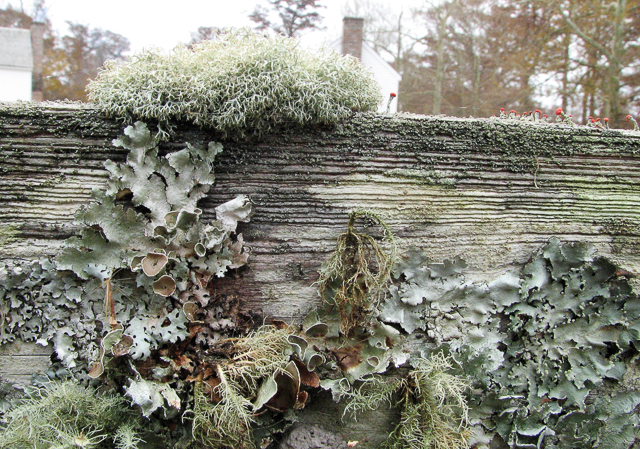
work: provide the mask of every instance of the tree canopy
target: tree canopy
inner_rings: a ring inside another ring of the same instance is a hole
[[[0,26],[6,27],[29,28],[35,20],[45,24],[43,74],[44,79],[43,96],[45,100],[87,100],[85,88],[91,78],[95,78],[99,69],[106,60],[113,59],[120,60],[129,49],[130,44],[128,39],[118,34],[97,28],[91,28],[86,25],[68,22],[68,33],[60,37],[59,33],[53,29],[51,23],[47,18],[44,0],[37,0],[31,13],[27,13],[23,8],[19,10],[9,5],[4,9],[0,9]]]
[[[608,117],[615,126],[622,126],[627,114],[640,109],[640,0],[616,0],[609,2],[594,0],[538,0],[527,2],[511,0],[447,0],[440,2],[425,1],[422,7],[411,10],[391,9],[373,0],[352,0],[344,10],[345,14],[358,14],[366,18],[365,37],[378,52],[387,58],[403,76],[400,88],[400,109],[414,113],[484,116],[494,114],[502,107],[523,113],[544,107],[563,107],[585,124],[591,117]]]

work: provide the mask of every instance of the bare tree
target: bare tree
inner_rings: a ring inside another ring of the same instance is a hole
[[[122,59],[130,46],[128,39],[116,33],[69,22],[69,28],[70,34],[65,36],[49,50],[48,62],[45,66],[44,98],[48,100],[56,100],[65,99],[86,101],[86,95],[85,88],[89,80],[97,75],[98,70],[107,59]]]
[[[319,4],[319,0],[266,0],[269,4],[268,9],[258,4],[249,17],[257,25],[256,29],[261,30],[271,30],[288,37],[297,37],[304,31],[310,29],[319,29],[323,18],[318,11],[318,9],[325,7]]]
[[[600,95],[601,114],[609,117],[615,122],[621,122],[624,115],[623,108],[627,103],[622,91],[625,86],[623,71],[626,67],[637,65],[638,51],[639,46],[637,40],[640,35],[640,2],[636,0],[614,0],[604,3],[597,0],[540,0],[550,2],[574,35],[581,41],[582,47],[581,57],[575,59],[589,73],[582,81],[585,96],[583,109],[592,111],[596,109],[595,103]]]
[[[412,11],[402,8],[390,8],[375,0],[351,0],[344,5],[342,12],[344,16],[360,17],[364,18],[364,39],[377,52],[390,62],[400,74],[403,70],[402,64],[406,54],[411,51],[416,42],[416,38],[412,33],[416,28],[413,19]]]
[[[203,41],[216,39],[220,34],[224,32],[224,29],[219,27],[213,27],[203,26],[198,28],[196,32],[191,33],[191,39],[188,45],[192,45]]]

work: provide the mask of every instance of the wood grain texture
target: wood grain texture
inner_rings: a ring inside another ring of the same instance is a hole
[[[49,368],[50,358],[53,352],[50,345],[45,347],[34,343],[16,342],[0,346],[0,381],[8,382],[14,385],[25,385],[29,383],[32,375],[44,373]]]
[[[319,301],[314,283],[321,263],[330,255],[338,235],[345,230],[348,212],[360,207],[382,215],[397,236],[401,247],[420,246],[437,262],[459,256],[469,264],[468,276],[486,280],[525,263],[532,252],[552,236],[568,241],[585,241],[595,244],[599,253],[611,258],[629,271],[640,273],[640,133],[507,121],[400,115],[360,115],[334,128],[311,129],[304,133],[274,135],[260,142],[223,142],[224,150],[216,162],[216,184],[202,203],[205,221],[214,217],[214,207],[240,194],[248,194],[255,204],[254,218],[240,228],[251,251],[249,266],[216,282],[215,293],[240,297],[244,308],[287,320],[299,318]],[[105,118],[88,105],[47,103],[40,105],[5,105],[0,111],[0,258],[32,258],[56,253],[64,239],[78,231],[72,220],[76,210],[88,201],[91,188],[103,186],[107,174],[103,167],[104,160],[124,161],[125,153],[111,144],[125,125]],[[179,127],[171,142],[163,145],[163,151],[179,150],[185,141],[217,141],[217,135],[186,127]]]
[[[243,309],[275,318],[297,321],[320,301],[315,285],[321,263],[328,258],[340,233],[344,232],[350,210],[365,208],[382,216],[396,235],[401,248],[420,247],[436,262],[460,256],[467,262],[470,281],[489,280],[509,270],[519,269],[544,242],[554,236],[563,241],[585,241],[628,271],[640,274],[640,133],[508,121],[398,115],[360,115],[334,128],[314,128],[298,134],[277,134],[257,143],[225,141],[216,162],[216,184],[201,204],[205,221],[215,218],[214,207],[241,194],[248,194],[255,203],[253,220],[239,227],[251,252],[249,265],[213,283],[214,294],[238,296]],[[124,161],[126,153],[110,143],[123,131],[124,124],[104,117],[88,104],[0,104],[0,259],[31,259],[57,253],[64,240],[80,230],[72,221],[76,210],[90,200],[90,189],[105,187],[105,160]],[[373,412],[354,423],[338,423],[330,398],[325,397],[300,415],[304,422],[322,422],[346,438],[360,440],[362,448],[373,447],[393,425],[393,412]],[[35,354],[33,345],[0,347],[0,377],[13,382],[27,382],[32,371],[46,368],[51,349]],[[179,125],[173,138],[160,149],[166,152],[181,149],[185,142],[219,140],[215,134]]]

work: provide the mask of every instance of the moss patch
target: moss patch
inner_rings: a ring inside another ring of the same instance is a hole
[[[19,226],[15,225],[0,225],[0,248],[10,244],[18,240],[19,240]]]

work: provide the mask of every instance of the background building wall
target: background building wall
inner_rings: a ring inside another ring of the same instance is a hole
[[[14,101],[18,100],[29,101],[32,99],[32,74],[34,66],[31,31],[26,29],[10,28],[0,27],[0,101]]]
[[[32,99],[32,73],[30,69],[11,68],[5,67],[0,67],[0,101],[18,101],[16,100],[29,101]]]

